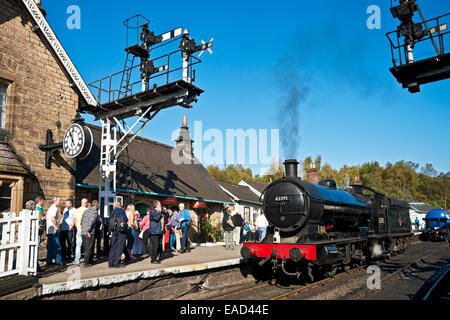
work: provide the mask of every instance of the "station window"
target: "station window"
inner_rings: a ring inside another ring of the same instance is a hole
[[[255,225],[257,217],[259,216],[259,214],[258,210],[254,209],[253,212],[253,218],[252,222],[254,226]]]
[[[250,208],[248,207],[244,207],[244,220],[247,222],[251,221],[250,220]]]
[[[0,212],[7,212],[11,211],[11,202],[12,196],[11,187],[11,183],[10,181],[6,181],[0,180]]]
[[[6,96],[7,86],[5,85],[0,83],[0,128],[4,129],[6,124],[6,104],[7,94]]]

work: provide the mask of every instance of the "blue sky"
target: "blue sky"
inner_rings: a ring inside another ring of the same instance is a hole
[[[450,171],[449,123],[450,115],[449,95],[450,80],[422,86],[422,92],[413,95],[399,85],[388,70],[391,65],[391,55],[385,33],[394,30],[398,24],[389,13],[389,0],[327,1],[147,1],[108,1],[62,0],[58,1],[43,1],[51,25],[85,80],[89,82],[120,70],[124,64],[125,30],[122,24],[123,20],[139,12],[151,20],[150,28],[159,34],[179,26],[189,29],[191,35],[197,42],[215,37],[214,55],[204,54],[202,64],[197,67],[197,85],[205,91],[193,108],[188,110],[178,107],[162,111],[140,135],[171,145],[170,135],[180,124],[182,115],[187,114],[191,128],[194,120],[203,120],[203,130],[214,127],[225,133],[226,129],[269,129],[297,123],[300,138],[297,146],[281,145],[281,157],[292,156],[302,159],[307,155],[320,155],[335,168],[346,164],[353,165],[376,160],[383,165],[403,159],[423,164],[431,162],[438,171]],[[418,1],[426,17],[430,18],[450,11],[450,2],[445,0]],[[366,27],[367,7],[375,4],[381,8],[381,30],[370,30]],[[68,5],[77,4],[81,10],[81,30],[69,30],[66,25]],[[283,109],[288,91],[293,88],[300,93],[300,102],[296,118]],[[261,166],[251,165],[254,172],[259,173]]]

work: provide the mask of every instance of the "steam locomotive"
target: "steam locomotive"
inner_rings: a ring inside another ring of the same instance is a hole
[[[344,190],[338,190],[334,180],[328,179],[320,181],[318,185],[303,181],[297,174],[298,161],[292,159],[285,161],[285,177],[271,183],[262,193],[264,210],[269,226],[265,237],[260,243],[244,242],[240,255],[245,259],[256,258],[261,266],[271,265],[274,273],[280,268],[286,275],[299,277],[306,273],[312,281],[317,273],[331,277],[340,269],[347,270],[357,265],[361,265],[376,259],[387,258],[393,254],[403,252],[407,247],[412,236],[408,203],[385,195],[371,188],[361,185],[350,185]]]

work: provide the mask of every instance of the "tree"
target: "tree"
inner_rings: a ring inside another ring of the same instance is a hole
[[[335,180],[337,183],[338,179],[338,174],[337,170],[333,169],[328,163],[325,163],[318,172],[318,176],[319,180],[325,179],[327,178]]]
[[[322,156],[320,155],[318,155],[314,161],[315,167],[319,172],[321,168],[321,166]]]
[[[256,180],[256,181],[265,182],[271,182],[281,178],[284,176],[284,168],[280,161],[276,159],[274,159],[271,164],[271,166],[269,169],[263,176]]]
[[[427,163],[426,166],[421,168],[422,173],[428,176],[432,177],[436,177],[437,175],[437,171],[434,169],[432,164],[431,163]]]
[[[305,172],[306,173],[310,167],[310,166],[313,162],[311,156],[307,156],[303,161],[302,163],[303,167],[303,172]]]

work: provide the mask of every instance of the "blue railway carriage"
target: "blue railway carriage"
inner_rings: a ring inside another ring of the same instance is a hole
[[[426,227],[421,236],[422,240],[440,241],[449,239],[450,219],[450,212],[442,209],[433,209],[428,212],[425,217]]]

